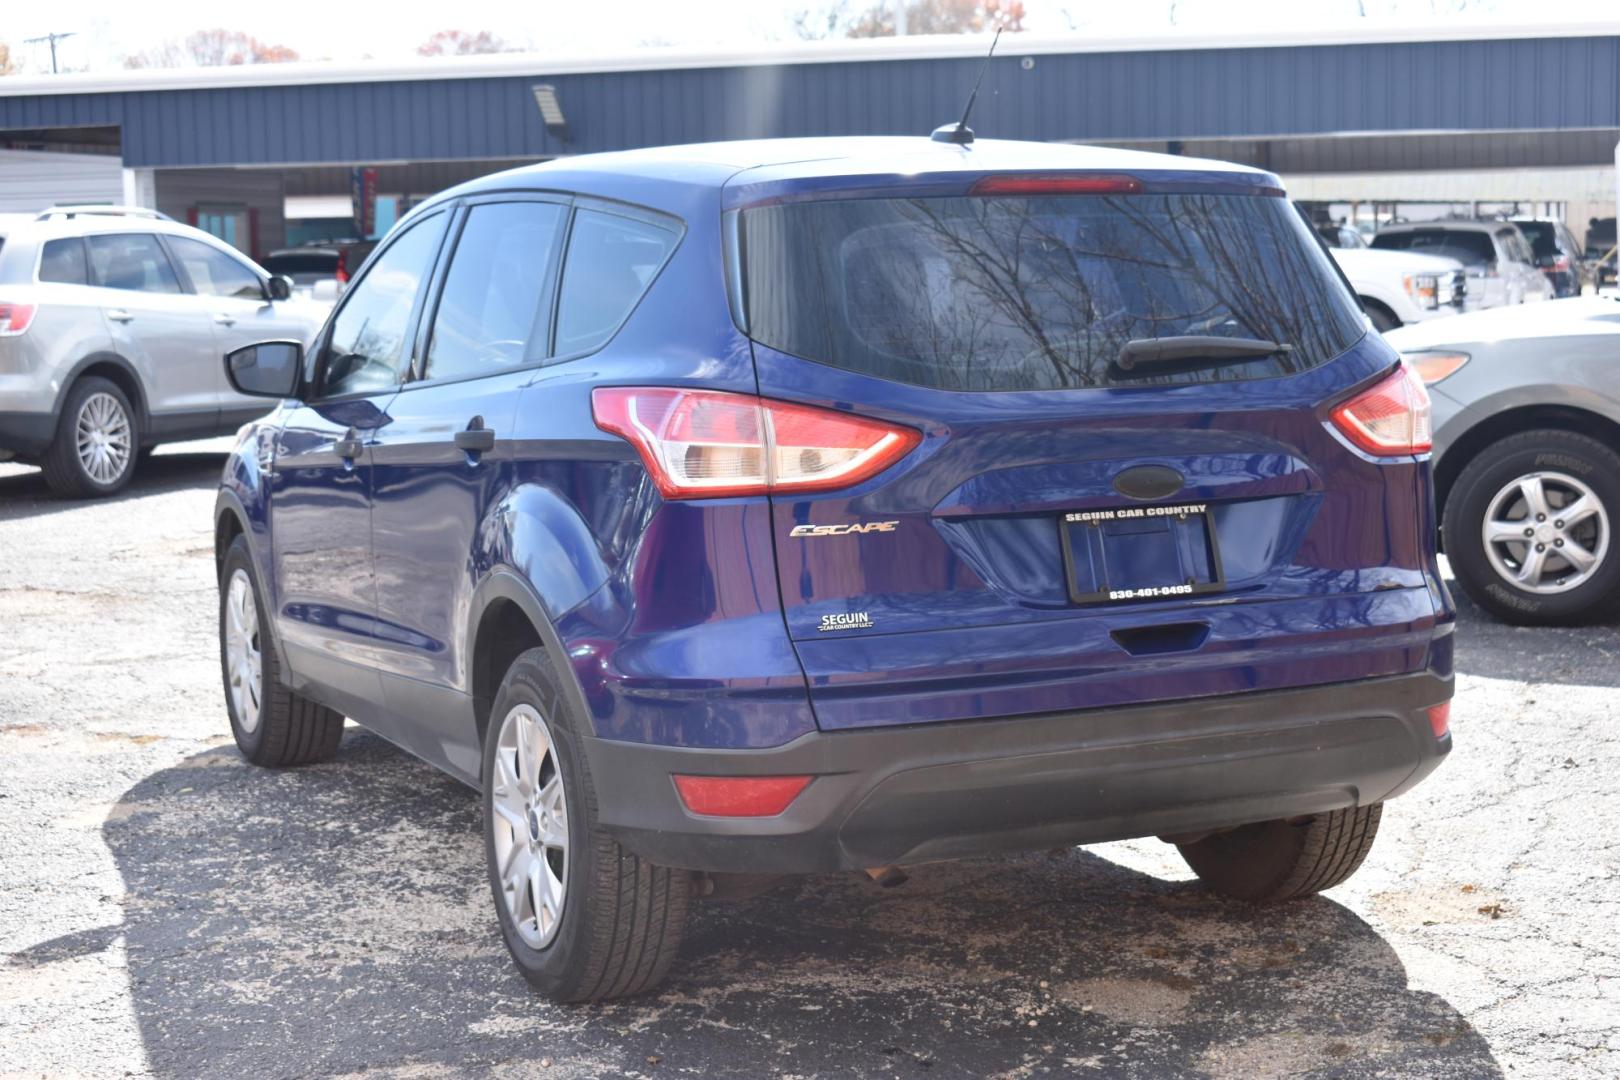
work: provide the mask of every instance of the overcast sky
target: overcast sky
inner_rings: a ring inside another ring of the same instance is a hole
[[[404,59],[433,32],[444,29],[487,30],[545,53],[625,51],[648,45],[684,46],[741,45],[794,39],[793,14],[806,9],[826,9],[826,0],[600,0],[564,3],[553,0],[462,0],[442,5],[381,4],[338,0],[272,0],[259,4],[222,4],[217,0],[163,0],[137,4],[124,0],[53,0],[47,4],[12,0],[2,32],[31,73],[50,70],[44,45],[21,45],[23,40],[50,32],[77,31],[57,47],[64,67],[103,69],[120,65],[124,56],[205,27],[245,31],[268,43],[289,45],[305,59]],[[1358,22],[1355,0],[1101,0],[1026,0],[1026,29],[1042,33],[1095,32],[1102,34],[1169,32],[1172,6],[1178,31],[1296,26],[1324,29]],[[1612,19],[1620,15],[1618,0],[1364,0],[1372,21],[1450,19],[1504,21]],[[866,6],[863,0],[849,0],[850,9]]]

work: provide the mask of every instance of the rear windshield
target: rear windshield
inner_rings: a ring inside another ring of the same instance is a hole
[[[1348,348],[1366,331],[1363,317],[1307,225],[1283,198],[1195,193],[819,200],[743,210],[741,236],[745,317],[750,335],[769,347],[840,368],[928,387],[968,391],[1017,391],[1216,381],[1290,374],[1317,366]],[[1143,378],[1124,374],[1113,364],[1128,341],[1189,335],[1259,339],[1293,346],[1259,361],[1181,364]]]
[[[1374,238],[1372,247],[1384,250],[1409,250],[1426,254],[1453,258],[1466,265],[1481,265],[1496,261],[1496,250],[1490,235],[1485,232],[1435,229],[1380,233]]]
[[[1519,221],[1515,223],[1530,243],[1534,256],[1539,259],[1556,257],[1559,253],[1558,240],[1555,226],[1552,222],[1538,221]]]
[[[273,274],[336,274],[339,260],[337,253],[300,253],[287,255],[272,255],[264,260],[263,267]]]

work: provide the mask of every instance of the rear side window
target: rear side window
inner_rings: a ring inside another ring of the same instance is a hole
[[[549,274],[564,212],[562,205],[523,201],[475,205],[469,212],[456,247],[438,303],[424,371],[425,378],[449,378],[491,373],[543,356],[549,324]]]
[[[1309,227],[1284,198],[1199,193],[1117,195],[820,200],[744,210],[741,223],[744,300],[749,333],[763,344],[807,359],[901,382],[960,391],[1018,391],[1214,381],[1284,375],[1315,367],[1348,348],[1366,332],[1362,317]],[[1190,365],[1143,378],[1124,376],[1114,363],[1128,341],[1192,335],[1260,339],[1293,346],[1258,362]]]
[[[628,316],[676,244],[679,235],[671,228],[594,210],[577,210],[570,234],[560,288],[554,354],[561,357],[590,351],[605,343]]]
[[[1381,233],[1374,238],[1372,247],[1383,250],[1407,250],[1456,259],[1466,265],[1478,266],[1493,262],[1498,258],[1491,236],[1484,232],[1468,230],[1423,229],[1388,233]]]
[[[168,240],[175,255],[182,265],[196,292],[201,295],[258,300],[264,299],[264,288],[258,274],[238,260],[202,242],[188,238],[171,236]]]
[[[46,241],[42,249],[38,279],[43,282],[83,285],[88,284],[88,271],[84,243],[80,238],[65,238]]]
[[[87,237],[92,284],[107,288],[158,293],[178,293],[182,290],[166,254],[154,235],[135,233],[119,233]]]

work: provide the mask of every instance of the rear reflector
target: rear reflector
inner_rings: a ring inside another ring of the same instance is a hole
[[[999,195],[1113,194],[1138,193],[1144,189],[1141,179],[1124,175],[1097,174],[1093,175],[995,175],[984,177],[973,184],[969,193],[976,196]]]
[[[858,484],[887,468],[921,442],[920,432],[847,413],[727,392],[670,388],[598,387],[592,392],[593,411],[597,425],[632,442],[665,498],[683,499],[828,490]]]
[[[1443,703],[1429,707],[1427,712],[1433,733],[1436,739],[1443,737],[1449,732],[1449,718],[1451,702],[1447,701]]]
[[[766,817],[781,814],[812,780],[810,776],[736,777],[677,775],[673,776],[676,788],[687,809],[695,814],[726,817]]]
[[[1333,409],[1330,415],[1335,426],[1356,446],[1376,457],[1423,453],[1432,450],[1431,404],[1422,381],[1410,367],[1402,363],[1385,378],[1348,401]]]
[[[25,332],[31,323],[37,309],[36,305],[30,304],[12,303],[0,301],[0,336],[14,336]]]

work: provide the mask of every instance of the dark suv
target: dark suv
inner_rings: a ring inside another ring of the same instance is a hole
[[[416,208],[369,259],[307,355],[295,342],[265,343],[225,359],[238,388],[288,400],[241,436],[216,504],[222,658],[231,726],[243,754],[263,766],[318,761],[336,752],[345,715],[482,791],[490,884],[507,946],[527,979],[556,999],[596,999],[648,990],[670,968],[690,900],[776,875],[863,869],[892,882],[908,863],[1147,836],[1164,837],[1215,890],[1259,902],[1310,895],[1351,875],[1371,847],[1383,802],[1423,779],[1449,749],[1453,611],[1436,569],[1426,393],[1376,334],[1272,174],[1210,162],[1068,146],[854,138],[721,144],[571,158],[473,181]]]

